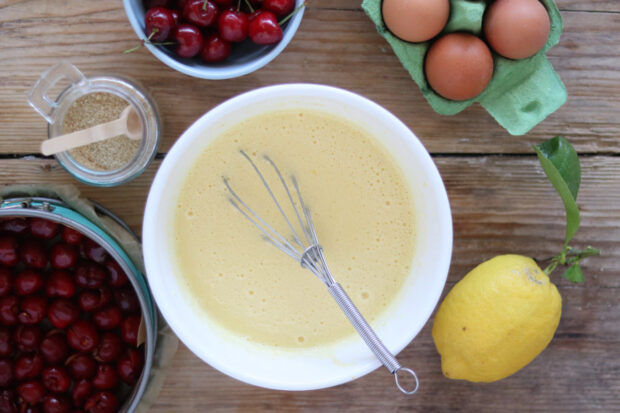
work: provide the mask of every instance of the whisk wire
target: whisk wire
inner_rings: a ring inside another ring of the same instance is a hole
[[[279,178],[286,192],[294,212],[305,236],[307,241],[310,246],[313,242],[309,238],[306,229],[307,224],[303,222],[296,206],[292,195],[288,187],[282,174],[279,169],[269,156],[264,156],[265,161],[266,160],[271,164]],[[301,196],[297,190],[299,199],[301,200]],[[297,236],[295,230],[293,233],[296,238]],[[302,246],[303,242],[299,242]],[[294,182],[294,177],[292,177],[292,178]],[[303,202],[302,205],[303,208]]]
[[[283,210],[281,206],[263,175],[260,170],[254,162],[244,150],[240,150],[240,152],[250,163],[258,175],[267,191],[292,232],[295,241],[300,247],[304,248],[303,244],[295,229],[288,218],[286,214]],[[278,169],[273,162],[271,162],[281,179],[282,179],[283,185],[288,192],[286,185],[284,182]]]
[[[250,208],[236,193],[231,187],[227,179],[223,177],[223,181],[233,198],[229,199],[230,203],[240,212],[262,232],[266,239],[295,259],[301,259],[301,255],[294,246],[293,246],[277,231]]]
[[[324,283],[347,317],[371,350],[375,355],[394,377],[397,388],[405,394],[413,394],[418,390],[419,384],[417,376],[413,370],[402,367],[394,356],[384,345],[339,283],[333,278],[329,269],[316,233],[310,212],[304,201],[296,179],[291,175],[291,180],[296,192],[299,208],[281,172],[274,162],[267,156],[263,157],[273,167],[281,183],[285,190],[306,241],[307,246],[294,227],[278,201],[274,193],[256,164],[244,150],[239,151],[249,162],[259,177],[292,233],[292,243],[288,240],[264,220],[241,199],[231,187],[227,179],[222,177],[225,185],[231,195],[229,199],[232,205],[247,219],[262,232],[263,238],[294,259],[318,277]],[[405,373],[411,376],[415,382],[415,389],[405,389],[400,380]]]

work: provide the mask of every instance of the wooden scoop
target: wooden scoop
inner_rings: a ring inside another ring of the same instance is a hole
[[[122,112],[119,118],[113,121],[101,124],[85,129],[46,140],[41,143],[41,153],[47,156],[66,151],[70,149],[101,141],[121,135],[125,135],[132,140],[138,140],[142,138],[142,126],[137,113],[131,106],[127,106]]]

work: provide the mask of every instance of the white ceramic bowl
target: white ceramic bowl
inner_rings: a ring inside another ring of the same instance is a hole
[[[171,327],[188,348],[203,360],[227,375],[254,385],[280,390],[308,390],[332,386],[353,380],[377,368],[380,364],[360,338],[355,336],[331,345],[313,349],[285,350],[252,343],[223,329],[196,308],[184,287],[180,286],[172,242],[172,222],[180,188],[195,159],[219,133],[246,118],[269,111],[295,107],[315,109],[336,113],[356,123],[381,140],[405,175],[414,198],[416,236],[415,251],[410,273],[401,291],[389,309],[372,326],[388,348],[396,355],[418,334],[430,316],[443,290],[449,267],[452,245],[452,223],[448,198],[441,178],[430,156],[418,139],[399,119],[378,105],[356,94],[332,87],[307,84],[286,84],[258,89],[228,100],[202,116],[179,138],[165,158],[155,178],[148,197],[143,226],[143,244],[148,280],[158,306]]]
[[[187,75],[199,78],[216,80],[233,78],[242,76],[260,69],[279,55],[292,39],[301,22],[305,8],[301,8],[283,27],[283,37],[280,42],[274,45],[263,46],[254,44],[249,40],[234,45],[231,55],[224,61],[216,63],[208,63],[201,61],[199,57],[189,59],[179,57],[171,50],[165,47],[148,44],[144,44],[155,57],[171,68]],[[123,0],[125,11],[131,25],[139,39],[145,39],[145,25],[144,20],[146,11],[142,0]],[[304,0],[295,0],[296,7],[302,4]]]

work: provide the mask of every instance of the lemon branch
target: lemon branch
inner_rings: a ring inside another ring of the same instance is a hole
[[[579,262],[587,257],[600,255],[601,251],[589,246],[583,250],[573,248],[568,245],[580,226],[580,215],[576,200],[581,180],[581,170],[577,152],[567,140],[559,136],[534,146],[541,165],[546,175],[562,199],[566,213],[566,231],[564,245],[561,253],[551,258],[551,262],[543,271],[548,275],[554,271],[559,265],[569,266],[562,275],[570,281],[580,283],[585,281]]]

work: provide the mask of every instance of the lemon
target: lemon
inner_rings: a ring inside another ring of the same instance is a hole
[[[555,285],[551,283],[548,277],[531,258],[517,255],[501,255],[480,264],[455,285],[443,301],[435,317],[432,333],[435,344],[440,354],[443,374],[450,379],[462,379],[474,382],[489,382],[502,379],[518,371],[529,363],[544,350],[551,340],[559,323],[561,312],[561,297]]]

